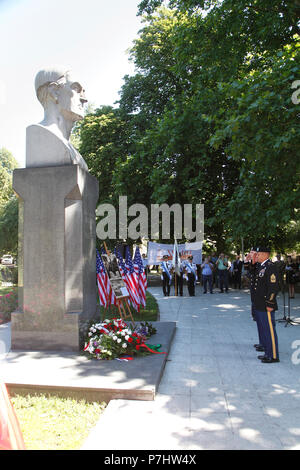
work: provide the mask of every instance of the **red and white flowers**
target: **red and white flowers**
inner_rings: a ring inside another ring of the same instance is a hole
[[[113,359],[121,357],[124,354],[134,355],[143,353],[147,355],[148,351],[144,343],[146,339],[145,331],[137,328],[130,327],[121,319],[107,319],[103,322],[94,324],[90,327],[87,340],[84,347],[84,351],[88,354],[90,358],[103,359]]]

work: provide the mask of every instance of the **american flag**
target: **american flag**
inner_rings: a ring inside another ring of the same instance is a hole
[[[140,303],[144,308],[146,305],[146,295],[147,283],[147,279],[143,264],[142,258],[140,252],[138,245],[135,250],[135,253],[133,261],[135,270],[137,274],[138,282],[138,290],[140,299]]]
[[[125,262],[128,273],[128,276],[130,280],[131,289],[133,298],[134,298],[134,303],[136,306],[135,307],[138,312],[140,309],[140,300],[138,282],[138,277],[135,271],[133,263],[128,245],[126,248]]]
[[[96,272],[98,289],[100,304],[106,308],[111,304],[115,304],[116,300],[115,295],[112,289],[108,274],[105,267],[102,259],[97,249],[96,256]]]
[[[175,241],[173,251],[172,263],[174,268],[175,273],[179,276],[180,276],[180,267],[181,263],[180,258],[177,241],[175,237]]]
[[[115,249],[115,254],[118,260],[118,264],[121,275],[122,278],[126,286],[129,296],[130,301],[133,307],[136,309],[137,307],[134,296],[132,294],[132,288],[129,276],[128,275],[128,271],[125,264],[123,259],[119,251]]]

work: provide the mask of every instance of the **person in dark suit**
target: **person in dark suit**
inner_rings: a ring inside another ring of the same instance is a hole
[[[170,288],[172,280],[172,263],[167,259],[169,259],[168,255],[163,255],[163,260],[160,265],[161,278],[162,282],[162,287],[164,296],[169,296],[170,294]]]
[[[257,324],[258,336],[259,342],[253,345],[259,353],[260,352],[264,351],[263,340],[260,328],[254,311],[253,300],[254,289],[256,274],[258,270],[260,265],[257,261],[257,253],[253,246],[250,251],[246,256],[244,262],[244,266],[248,276],[250,280],[250,286],[251,308],[251,312],[252,318]]]
[[[295,294],[295,285],[297,281],[298,277],[298,272],[297,274],[298,269],[298,265],[293,261],[291,255],[287,256],[287,261],[285,269],[286,271],[286,277],[287,283],[289,287],[289,296],[290,298],[294,298]]]
[[[265,354],[257,357],[264,363],[270,363],[279,362],[278,337],[277,337],[275,321],[275,312],[278,308],[277,305],[276,296],[280,289],[279,277],[276,265],[269,259],[270,249],[264,246],[260,246],[255,248],[257,256],[256,259],[259,264],[258,268],[255,273],[253,291],[253,308],[262,340]]]
[[[187,261],[185,265],[185,271],[187,278],[187,284],[188,288],[189,296],[195,296],[195,287],[197,279],[198,279],[197,274],[197,268],[195,263],[193,263],[193,256],[189,256]]]
[[[241,289],[241,279],[242,269],[243,263],[241,259],[240,260],[240,255],[236,255],[236,258],[234,262],[233,263],[233,281],[234,289]]]

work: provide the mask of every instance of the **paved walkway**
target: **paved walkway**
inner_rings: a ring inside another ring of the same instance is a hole
[[[198,450],[229,450],[300,449],[300,327],[277,322],[277,331],[279,339],[280,363],[262,364],[258,359],[253,344],[257,342],[256,324],[250,316],[250,298],[248,292],[231,290],[228,294],[203,295],[200,287],[196,287],[196,297],[163,297],[159,286],[148,289],[159,302],[161,321],[176,321],[177,327],[158,393],[154,401],[112,400],[84,444],[83,449],[122,450]],[[10,325],[0,325],[0,357],[4,357],[10,343]],[[300,318],[300,295],[296,293],[296,298],[291,300],[291,318]],[[282,298],[278,297],[280,308],[277,319],[283,318]]]
[[[84,445],[84,449],[123,450],[137,449],[152,450],[201,450],[267,450],[300,449],[300,327],[277,322],[281,363],[263,364],[256,358],[258,354],[253,347],[257,340],[256,324],[250,316],[249,292],[232,290],[227,294],[202,295],[202,289],[197,286],[196,297],[163,297],[160,288],[149,288],[158,301],[161,313],[161,321],[177,321],[177,329],[156,399],[152,402],[138,401],[112,400]],[[300,295],[291,300],[291,318],[300,318]],[[277,319],[283,318],[282,298],[278,297],[280,308]]]

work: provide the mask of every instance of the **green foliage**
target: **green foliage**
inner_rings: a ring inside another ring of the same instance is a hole
[[[17,250],[18,215],[18,204],[12,188],[12,176],[13,170],[18,167],[18,163],[10,152],[4,148],[0,148],[0,153],[0,253],[4,253],[7,252],[16,254]]]
[[[5,169],[8,173],[12,174],[13,170],[17,168],[18,167],[18,163],[14,157],[13,157],[12,153],[3,147],[0,150],[0,166]]]
[[[12,172],[18,165],[12,154],[7,150],[5,148],[1,148],[0,151],[0,209],[9,201],[13,194],[12,185]]]
[[[18,270],[16,266],[10,267],[12,266],[0,265],[0,283],[3,282],[10,282],[14,284],[17,284],[18,278]]]
[[[117,162],[121,162],[125,159],[128,152],[127,132],[126,123],[120,116],[119,112],[111,107],[107,106],[103,106],[95,111],[93,114],[88,114],[78,127],[80,134],[79,152],[84,156],[90,171],[101,183],[100,196],[100,202],[109,202],[114,198],[115,194],[114,177],[117,167]]]
[[[139,313],[131,307],[131,311],[134,321],[139,322],[145,322],[158,321],[159,314],[159,310],[157,302],[155,298],[146,290],[146,307],[141,309]],[[104,307],[100,307],[101,319],[110,319],[114,318],[119,317],[119,312],[117,308],[113,304],[108,309],[104,309]]]
[[[18,296],[17,289],[12,289],[10,286],[9,291],[10,292],[4,292],[1,288],[0,291],[0,324],[3,323],[9,322],[11,319],[11,313],[17,308],[18,302]]]
[[[299,221],[299,106],[291,101],[291,84],[299,78],[299,37],[297,3],[284,0],[227,0],[219,1],[171,0],[167,3],[173,9],[159,8],[166,1],[144,0],[139,4],[139,14],[145,13],[144,26],[131,51],[131,58],[137,70],[133,77],[126,76],[121,90],[118,110],[110,110],[114,117],[111,129],[105,129],[113,135],[120,124],[118,150],[110,153],[117,155],[107,177],[103,179],[104,193],[111,197],[124,194],[130,195],[130,202],[153,203],[205,203],[205,238],[216,241],[217,249],[224,249],[231,244],[236,247],[243,236],[246,250],[261,237],[269,241],[276,247],[289,246],[295,238]],[[95,175],[104,164],[109,168],[110,160],[97,155],[96,136],[88,141],[93,147]]]
[[[18,236],[18,201],[16,196],[12,195],[8,201],[0,210],[0,251],[2,254],[7,253],[11,253],[16,256],[17,252]]]

